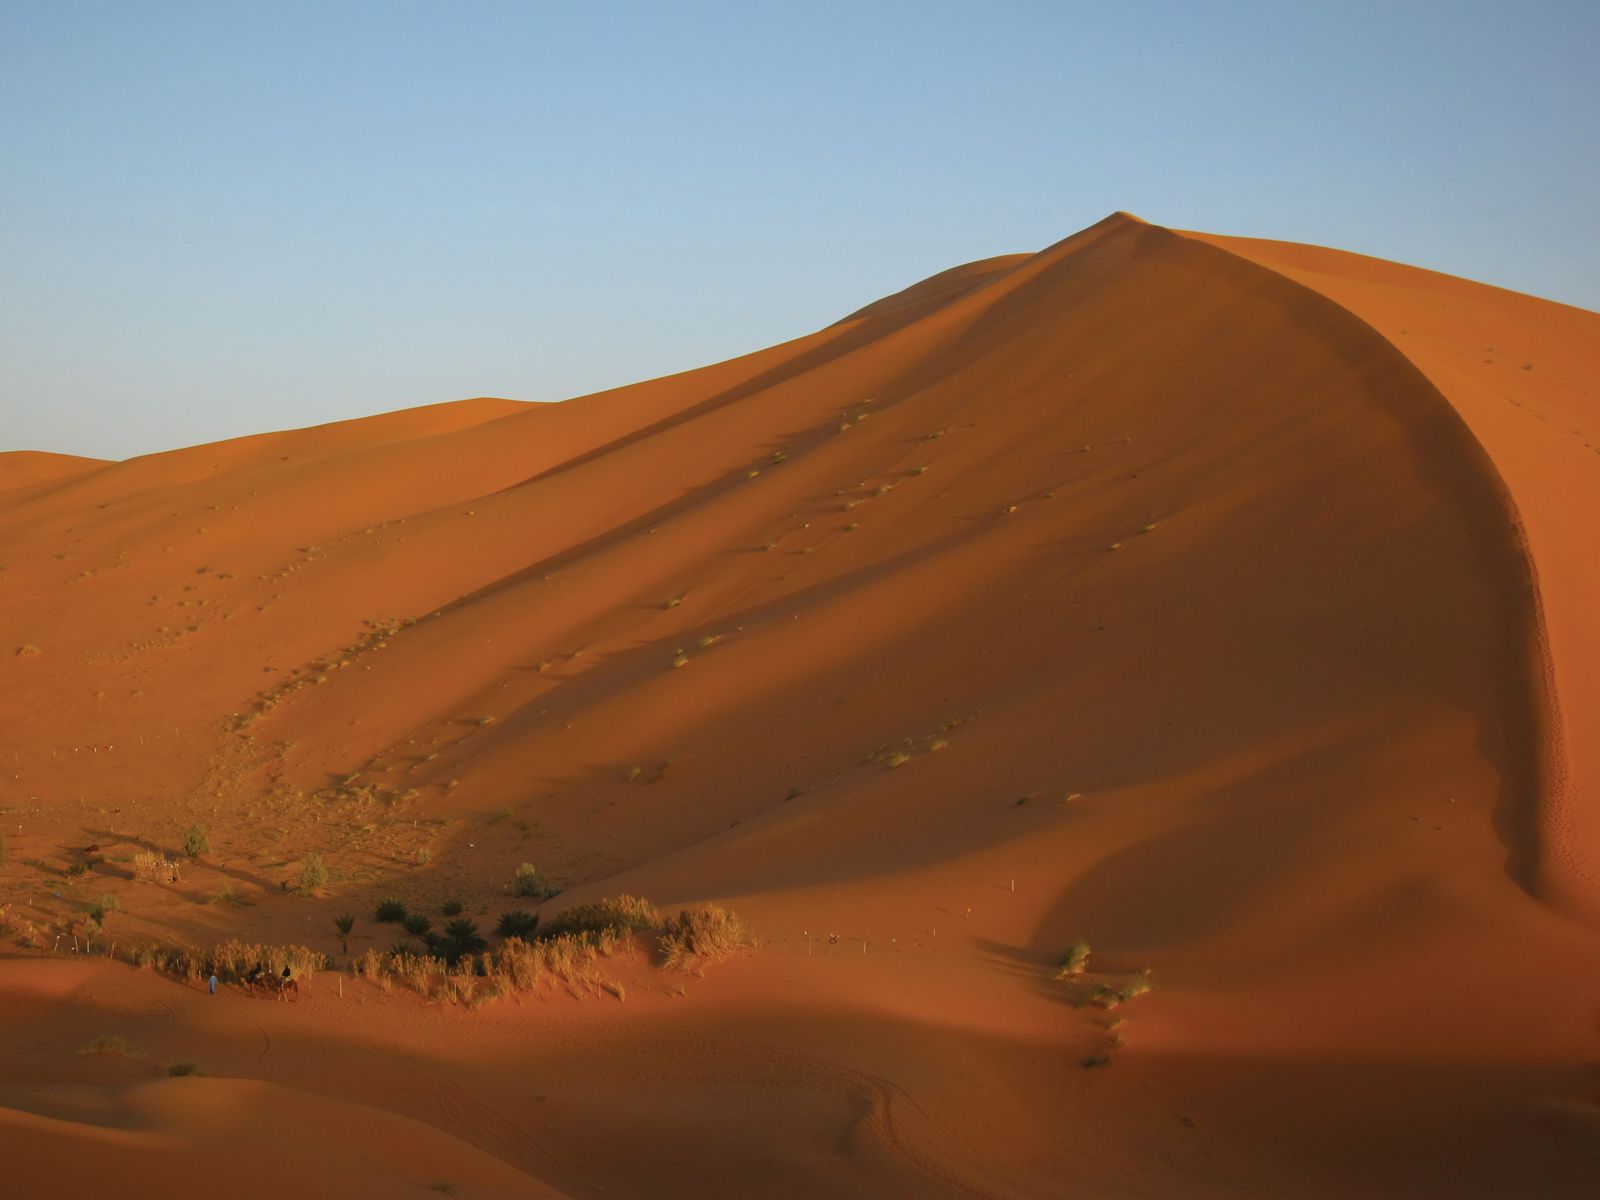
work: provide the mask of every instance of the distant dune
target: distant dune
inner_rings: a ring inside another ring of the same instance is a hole
[[[0,1156],[24,1194],[606,1196],[1594,1196],[1600,1189],[1600,748],[1600,565],[1600,316],[1442,275],[1321,248],[1176,232],[1120,213],[1043,251],[957,266],[803,338],[711,367],[549,406],[481,399],[112,462],[0,454],[1,779]],[[387,895],[443,924],[447,897],[488,930],[508,908],[522,862],[564,889],[541,914],[628,892],[671,910],[710,901],[738,910],[761,944],[700,974],[653,966],[644,950],[617,954],[594,979],[495,1000],[467,974],[460,1004],[353,978],[347,959],[405,937],[371,915]],[[220,994],[127,965],[144,945],[208,947],[227,938],[307,946],[335,959],[291,1004]],[[135,880],[138,852],[173,854],[197,822],[211,843],[171,884]],[[332,876],[314,896],[291,890],[311,852]],[[1078,938],[1093,948],[1083,974],[1056,974]],[[78,1054],[104,1034],[138,1054]],[[164,1074],[179,1059],[201,1064],[201,1080]],[[332,918],[357,918],[347,956]],[[89,931],[97,956],[62,959]]]

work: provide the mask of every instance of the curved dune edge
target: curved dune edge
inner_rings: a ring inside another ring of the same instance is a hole
[[[1462,407],[1394,337],[1302,273],[1274,262],[1270,252],[1281,248],[1304,256],[1323,255],[1414,277],[1422,283],[1463,284],[1453,277],[1318,247],[1273,243],[1184,231],[1174,232],[1270,273],[1339,309],[1397,356],[1405,360],[1442,411],[1448,413],[1459,434],[1459,448],[1480,486],[1490,491],[1503,514],[1502,529],[1484,533],[1502,540],[1499,550],[1515,555],[1520,569],[1507,581],[1508,593],[1519,592],[1527,598],[1520,608],[1528,650],[1528,712],[1536,765],[1528,784],[1529,819],[1516,819],[1512,826],[1523,845],[1514,848],[1508,868],[1520,884],[1544,901],[1593,923],[1600,923],[1600,903],[1591,848],[1584,844],[1578,798],[1569,770],[1567,746],[1573,715],[1564,711],[1551,642],[1550,619],[1542,587],[1541,568],[1522,506],[1494,451],[1464,413]],[[1483,285],[1467,285],[1521,300],[1525,298]],[[1266,253],[1249,253],[1259,245]]]

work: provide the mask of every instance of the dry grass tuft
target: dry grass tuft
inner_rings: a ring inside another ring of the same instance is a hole
[[[686,969],[699,963],[720,961],[737,950],[754,943],[740,917],[712,903],[696,909],[683,910],[675,917],[665,922],[657,939],[656,947],[663,964],[669,968]]]

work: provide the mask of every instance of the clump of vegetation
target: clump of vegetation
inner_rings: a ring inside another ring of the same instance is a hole
[[[1058,981],[1082,974],[1087,968],[1091,952],[1091,948],[1087,940],[1080,937],[1071,942],[1062,956],[1054,977]]]
[[[374,919],[380,923],[400,924],[407,919],[407,909],[403,902],[394,897],[388,897],[379,901],[375,908]]]
[[[197,859],[201,854],[208,853],[211,848],[207,834],[202,824],[197,822],[189,827],[184,836],[182,846],[184,854],[191,859]]]
[[[103,927],[109,914],[118,910],[120,906],[118,899],[113,895],[107,894],[99,897],[89,912],[93,920]]]
[[[523,910],[511,910],[502,914],[496,926],[496,934],[503,938],[531,938],[538,926],[540,919],[539,914]]]
[[[1120,987],[1116,989],[1115,993],[1119,1001],[1125,1003],[1140,995],[1150,992],[1153,987],[1148,968],[1136,973]]]
[[[432,923],[428,916],[419,913],[409,915],[404,918],[402,924],[407,933],[415,937],[423,938],[430,932]]]
[[[444,928],[443,935],[433,941],[433,949],[450,964],[455,965],[465,958],[487,949],[488,944],[480,934],[477,925],[469,918],[461,917],[449,921]]]
[[[331,964],[326,956],[303,946],[250,943],[229,939],[218,944],[207,954],[185,948],[157,953],[157,966],[168,973],[190,980],[204,979],[208,965],[225,983],[242,980],[256,965],[278,976],[288,967],[291,978],[309,980],[320,970],[327,969]]]
[[[516,870],[515,890],[517,895],[541,901],[555,896],[559,890],[550,885],[532,863],[523,862]]]
[[[463,911],[464,906],[461,900],[457,898],[452,897],[446,899],[441,905],[441,914],[446,917],[455,917],[460,915]]]
[[[567,934],[590,935],[609,933],[619,937],[654,930],[660,923],[659,915],[649,900],[623,895],[576,906],[565,911],[544,924],[540,938],[552,938]]]
[[[112,1054],[130,1057],[136,1056],[138,1052],[130,1049],[124,1039],[117,1035],[101,1034],[86,1046],[79,1049],[78,1055],[91,1055]]]
[[[414,858],[417,866],[424,866],[431,862],[433,856],[431,848],[424,846],[418,848],[415,852]]]
[[[639,934],[652,934],[651,947],[662,965],[684,966],[716,960],[753,941],[737,916],[714,906],[685,911],[664,924],[649,901],[625,895],[576,907],[540,928],[537,914],[515,909],[502,917],[497,930],[506,939],[496,950],[488,951],[472,920],[452,921],[443,934],[429,938],[430,952],[418,953],[402,942],[386,955],[370,948],[351,965],[355,973],[389,991],[397,980],[423,996],[473,1006],[545,985],[560,984],[577,994],[610,995],[623,1001],[627,991],[621,982],[601,975],[596,963],[628,948]],[[527,923],[526,932],[506,932]]]
[[[714,904],[709,904],[699,908],[681,911],[663,924],[657,938],[656,949],[664,965],[683,970],[698,963],[720,961],[738,949],[751,944],[751,938],[741,919],[735,914]]]
[[[316,852],[310,852],[304,857],[299,878],[299,889],[310,894],[328,883],[330,874],[320,854]]]
[[[179,881],[180,865],[176,860],[169,859],[162,853],[149,850],[140,850],[133,855],[133,865],[135,880],[146,882],[175,883]]]
[[[355,918],[352,914],[347,913],[334,917],[334,923],[340,937],[342,952],[348,956],[349,952],[348,940],[352,932]]]
[[[172,1063],[165,1073],[170,1077],[187,1077],[200,1076],[205,1074],[197,1063],[188,1060]]]

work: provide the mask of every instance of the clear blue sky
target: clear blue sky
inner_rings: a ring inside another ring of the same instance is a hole
[[[551,400],[715,361],[806,332],[938,269],[993,254],[1041,248],[1119,208],[1166,225],[1322,243],[1419,264],[1592,308],[1600,307],[1600,2],[1452,3],[911,3],[700,4],[0,2],[0,449],[36,448],[111,457],[480,394]]]

